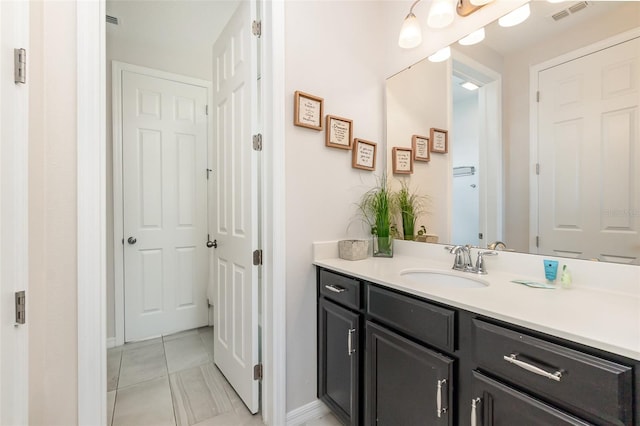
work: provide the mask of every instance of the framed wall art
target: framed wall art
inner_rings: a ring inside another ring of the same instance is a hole
[[[394,147],[392,150],[393,174],[413,174],[413,150],[409,148]]]
[[[323,119],[323,98],[308,94],[297,90],[294,95],[294,125],[304,127],[316,130],[322,130],[323,126],[322,117]]]
[[[429,137],[422,136],[416,135],[412,135],[412,141],[413,157],[414,161],[430,162],[430,156]]]
[[[373,171],[375,168],[377,145],[376,143],[356,138],[353,143],[352,166],[354,168]]]
[[[436,153],[448,153],[448,131],[443,129],[431,128],[430,131],[430,151]]]
[[[326,115],[326,134],[325,143],[327,147],[331,147],[345,149],[352,149],[353,133],[353,121],[349,119],[344,118],[331,115]]]

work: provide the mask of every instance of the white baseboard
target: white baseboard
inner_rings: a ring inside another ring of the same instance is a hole
[[[293,410],[287,413],[286,418],[286,422],[287,426],[298,426],[310,421],[323,417],[330,412],[329,408],[324,403],[319,400],[315,400],[315,401]]]
[[[110,337],[106,339],[106,345],[108,349],[116,346],[116,338],[114,337]]]

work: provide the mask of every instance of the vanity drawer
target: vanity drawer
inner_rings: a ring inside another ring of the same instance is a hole
[[[371,285],[367,285],[367,312],[373,318],[430,345],[452,352],[454,351],[455,331],[455,312],[432,304],[427,302]]]
[[[345,306],[360,310],[361,305],[360,290],[360,281],[353,278],[347,277],[324,269],[320,269],[319,280],[319,291],[322,296],[335,301]]]
[[[569,411],[597,424],[632,425],[632,387],[633,373],[632,368],[601,358],[479,320],[473,319],[473,330],[477,367]]]

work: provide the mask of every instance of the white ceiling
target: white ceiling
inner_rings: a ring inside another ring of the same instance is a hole
[[[136,39],[149,44],[177,47],[186,49],[203,47],[208,49],[217,38],[238,5],[240,0],[202,0],[198,1],[186,0],[106,0],[106,14],[119,18],[119,25],[107,24],[107,35],[115,39],[126,40]]]

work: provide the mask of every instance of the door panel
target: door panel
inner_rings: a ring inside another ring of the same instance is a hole
[[[251,32],[251,18],[254,14],[255,2],[240,2],[237,10],[213,46],[214,90],[214,199],[216,204],[213,209],[212,230],[218,246],[213,255],[214,299],[215,320],[214,339],[214,357],[215,363],[253,414],[259,409],[259,382],[253,379],[253,368],[258,362],[258,274],[253,264],[252,251],[258,248],[258,207],[257,186],[258,154],[252,150],[252,135],[256,118],[257,70],[252,59],[256,57],[256,41]]]
[[[635,166],[640,163],[640,119],[638,111],[640,102],[640,39],[634,39],[540,72],[539,77],[540,100],[539,105],[539,219],[540,253],[580,258],[592,258],[621,263],[637,263],[640,258],[640,215],[636,214],[640,209],[640,168]]]
[[[207,87],[179,81],[179,75],[174,79],[158,77],[124,69],[122,73],[124,235],[125,313],[125,341],[139,340],[206,325],[208,308],[206,299],[208,264],[206,246],[207,170],[207,122],[205,112],[207,97]]]
[[[453,377],[453,360],[373,323],[367,320],[366,327],[367,338],[366,385],[366,424],[389,425],[453,425],[453,390],[451,385]],[[439,413],[438,400],[441,404]]]

